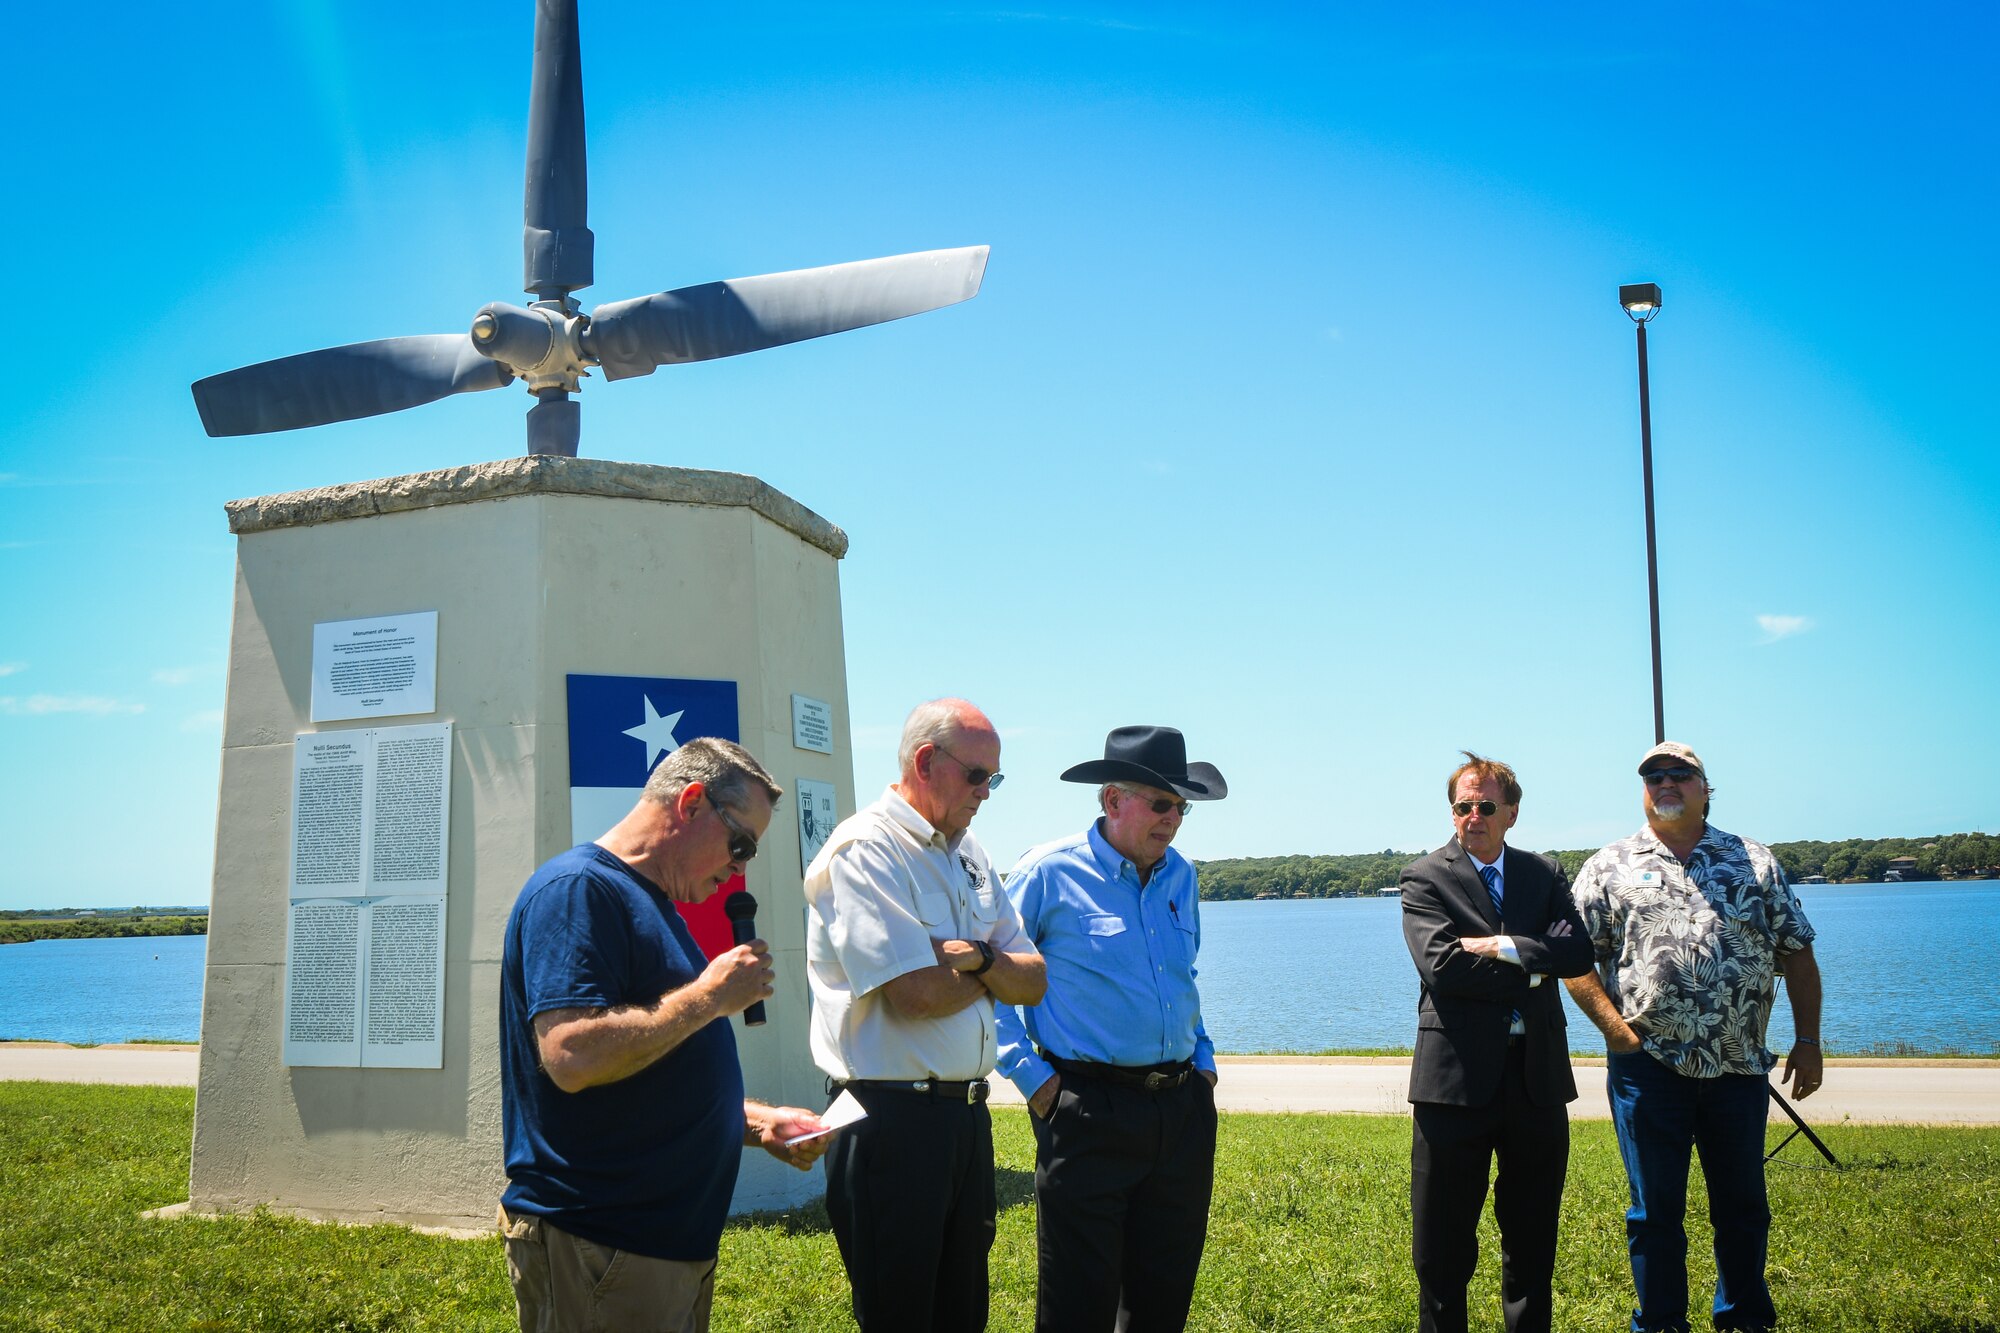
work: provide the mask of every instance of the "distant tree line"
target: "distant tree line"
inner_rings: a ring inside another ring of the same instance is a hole
[[[208,915],[141,917],[125,915],[56,919],[26,919],[10,913],[10,919],[0,919],[0,945],[47,939],[140,937],[206,935],[208,927]]]
[[[1422,853],[1385,850],[1380,853],[1219,859],[1197,862],[1203,900],[1220,901],[1304,896],[1314,898],[1373,896],[1397,885],[1402,868]],[[1919,873],[1927,878],[1968,875],[2000,876],[2000,837],[1977,832],[1912,838],[1854,839],[1834,842],[1802,841],[1770,844],[1790,879],[1819,874],[1836,881],[1880,882],[1893,859],[1915,858]],[[1595,849],[1549,851],[1572,879]]]
[[[1238,858],[1196,862],[1203,900],[1253,899],[1267,895],[1288,899],[1302,894],[1313,898],[1367,896],[1396,886],[1401,869],[1421,853],[1388,850],[1367,854]]]
[[[1831,880],[1880,881],[1893,859],[1915,858],[1918,872],[1926,878],[1965,875],[2000,876],[2000,837],[1977,832],[1911,838],[1853,839],[1835,842],[1803,841],[1771,845],[1790,878],[1821,874]]]

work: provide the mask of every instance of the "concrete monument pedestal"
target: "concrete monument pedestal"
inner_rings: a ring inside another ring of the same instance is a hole
[[[503,925],[526,875],[572,842],[566,680],[572,674],[736,681],[741,740],[789,791],[747,876],[778,973],[767,1026],[737,1033],[748,1093],[762,1101],[820,1107],[824,1085],[810,1058],[796,783],[803,778],[834,784],[840,816],[854,810],[837,564],[847,544],[839,529],[752,477],[541,455],[229,504],[229,523],[239,542],[190,1193],[194,1212],[230,1212],[259,1207],[330,1220],[489,1228],[503,1182],[497,1012]],[[351,727],[452,722],[442,1069],[286,1067],[282,1060],[295,735]],[[436,712],[364,722],[311,722],[313,626],[317,623],[430,610],[438,615]],[[783,1207],[820,1194],[824,1182],[746,1152],[736,1209]],[[831,704],[833,754],[794,748],[792,694]]]

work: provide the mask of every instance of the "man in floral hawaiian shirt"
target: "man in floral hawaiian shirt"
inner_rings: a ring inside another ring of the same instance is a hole
[[[1607,1036],[1607,1093],[1629,1182],[1628,1249],[1639,1303],[1632,1330],[1688,1330],[1685,1212],[1690,1147],[1698,1149],[1709,1196],[1717,1274],[1712,1318],[1717,1329],[1771,1329],[1778,1321],[1764,1273],[1770,1220],[1762,1162],[1772,1054],[1764,1044],[1777,973],[1786,979],[1797,1037],[1782,1074],[1801,1100],[1820,1087],[1824,1070],[1818,1037],[1822,985],[1810,942],[1815,936],[1770,849],[1707,824],[1712,789],[1696,752],[1677,742],[1662,742],[1640,760],[1646,828],[1593,854],[1578,873],[1573,897],[1595,948],[1598,971],[1566,982],[1579,1006]]]

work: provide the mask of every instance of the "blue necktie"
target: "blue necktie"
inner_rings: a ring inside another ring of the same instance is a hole
[[[1479,873],[1498,918],[1503,916],[1503,896],[1498,866],[1479,866]],[[1510,1028],[1523,1022],[1517,1008],[1510,1014]]]

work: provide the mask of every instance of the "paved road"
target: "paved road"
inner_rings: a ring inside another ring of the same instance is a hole
[[[197,1046],[112,1045],[84,1048],[33,1042],[0,1042],[0,1081],[29,1080],[81,1083],[144,1084],[196,1086],[198,1066]]]
[[[1833,1061],[1823,1088],[1800,1107],[1815,1126],[1839,1121],[2000,1125],[2000,1061],[1941,1061],[1857,1062]],[[1223,1110],[1406,1114],[1407,1061],[1394,1058],[1222,1057],[1217,1101]],[[0,1080],[195,1086],[199,1056],[195,1047],[107,1046],[84,1049],[36,1043],[0,1043]],[[1570,1110],[1576,1118],[1608,1118],[1601,1062],[1576,1065],[1580,1097]],[[995,1103],[1018,1104],[1021,1099],[1004,1080],[995,1079]]]
[[[2000,1125],[2000,1061],[1925,1061],[1849,1063],[1837,1060],[1830,1064],[1824,1086],[1800,1106],[1801,1114],[1815,1126],[1839,1121]],[[1342,1112],[1407,1114],[1408,1060],[1392,1058],[1223,1057],[1219,1060],[1218,1105],[1222,1110],[1260,1112]],[[1570,1108],[1573,1118],[1609,1119],[1602,1061],[1574,1066],[1580,1097]],[[995,1080],[995,1102],[1018,1103],[1021,1099],[1004,1080]],[[1784,1119],[1774,1103],[1772,1119]]]

